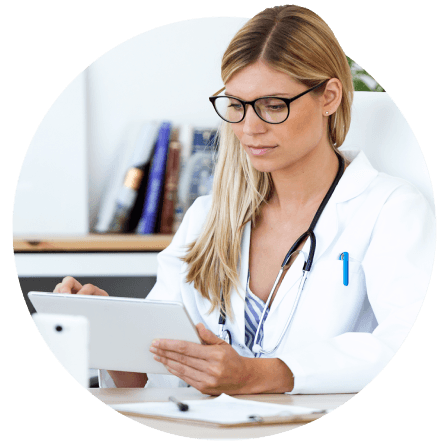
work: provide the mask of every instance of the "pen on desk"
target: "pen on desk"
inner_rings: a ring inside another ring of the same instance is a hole
[[[186,404],[180,402],[176,399],[170,395],[169,400],[170,401],[176,404],[180,411],[184,412],[188,410],[189,408],[190,407]]]

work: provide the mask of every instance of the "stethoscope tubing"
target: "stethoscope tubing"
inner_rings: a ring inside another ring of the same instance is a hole
[[[336,152],[339,162],[339,166],[338,171],[332,184],[324,197],[307,231],[301,235],[291,247],[285,257],[261,315],[253,343],[253,351],[260,354],[270,354],[274,353],[281,343],[285,334],[294,318],[294,314],[297,308],[304,287],[313,263],[316,247],[316,238],[314,233],[314,229],[323,211],[334,191],[345,169],[344,159]],[[273,298],[274,293],[282,275],[285,270],[289,265],[291,257],[297,250],[297,249],[308,236],[310,240],[310,246],[308,256],[304,262],[303,273],[296,297],[290,314],[276,344],[272,350],[264,350],[257,342],[260,331],[263,326],[265,314]],[[225,329],[225,325],[226,319],[223,311],[224,301],[221,296],[221,310],[219,320],[219,337],[232,344],[231,335],[228,329]]]
[[[306,281],[308,276],[309,271],[303,271],[303,273],[296,297],[294,302],[289,316],[288,316],[286,324],[282,330],[278,340],[275,346],[271,350],[266,350],[261,347],[256,352],[260,354],[270,354],[274,353],[281,343],[285,334],[288,329],[294,318],[294,314],[297,308]],[[258,336],[262,325],[265,311],[264,309],[257,329],[253,343],[253,352],[255,352],[255,348],[257,345]]]

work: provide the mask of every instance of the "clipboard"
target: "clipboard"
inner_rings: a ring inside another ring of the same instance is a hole
[[[234,398],[223,393],[219,397],[212,399],[194,400],[185,402],[189,407],[189,411],[181,412],[175,404],[170,402],[150,402],[109,405],[123,415],[149,418],[186,423],[203,426],[229,428],[237,427],[269,425],[296,424],[303,424],[311,422],[320,418],[330,411],[297,406],[280,405]]]

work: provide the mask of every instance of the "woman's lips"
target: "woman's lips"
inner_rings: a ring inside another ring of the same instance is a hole
[[[266,154],[269,151],[275,148],[277,146],[248,146],[248,147],[250,151],[253,155],[258,156]]]

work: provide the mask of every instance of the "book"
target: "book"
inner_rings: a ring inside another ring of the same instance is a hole
[[[141,127],[140,123],[133,122],[126,129],[119,144],[114,157],[110,164],[109,170],[100,202],[97,218],[93,230],[98,233],[105,233],[109,230],[114,213],[117,197],[122,183],[123,183],[138,135]]]
[[[178,199],[180,207],[178,209],[182,211],[182,216],[191,205],[199,196],[206,195],[211,193],[217,149],[217,130],[213,129],[195,129],[193,135],[193,144],[192,153],[182,171],[178,191]]]
[[[183,177],[183,173],[192,151],[193,146],[194,128],[190,125],[181,125],[179,133],[179,142],[181,146],[180,163],[180,168],[178,188],[176,196],[174,219],[172,229],[173,235],[177,230],[181,223],[184,215],[184,202],[181,201],[179,197],[179,189],[181,185],[181,177]]]
[[[130,171],[135,167],[140,168],[140,165],[147,162],[152,153],[158,130],[160,124],[153,122],[138,123],[134,122],[127,129],[118,149],[110,170],[99,210],[97,221],[94,227],[94,231],[98,233],[104,233],[109,232],[116,214],[116,207],[119,201],[124,202],[128,198],[126,194],[125,185],[134,182],[136,186],[138,175],[137,171]]]
[[[161,215],[159,232],[162,234],[173,234],[173,227],[177,197],[177,192],[180,170],[180,163],[181,145],[178,139],[178,129],[174,128],[171,133],[165,176],[165,180]]]
[[[149,173],[152,165],[153,157],[152,155],[150,160],[145,166],[143,175],[135,201],[132,209],[129,215],[126,230],[127,233],[135,233],[143,212],[143,210],[147,189],[148,185]]]
[[[208,152],[208,151],[212,152],[217,150],[216,138],[217,136],[217,129],[209,128],[195,128],[193,134],[193,144],[191,154],[192,155],[198,152]]]
[[[109,231],[113,233],[122,232],[126,232],[130,214],[136,200],[137,196],[145,171],[145,167],[150,160],[159,131],[159,123],[150,122],[143,126],[140,132],[132,158],[130,162],[131,166],[127,171],[125,178],[118,195],[114,214]]]
[[[192,400],[181,403],[182,409],[177,406],[177,400],[172,401],[117,404],[109,405],[123,415],[147,417],[213,426],[229,427],[297,423],[307,423],[315,420],[330,412],[330,410],[312,408],[300,406],[275,404],[262,401],[245,400],[232,397],[225,394],[212,399]],[[187,407],[186,411],[183,406]]]
[[[149,174],[147,190],[142,213],[137,229],[137,234],[153,234],[158,213],[159,203],[161,198],[161,194],[163,186],[168,149],[171,126],[171,122],[163,122],[159,130],[159,134],[154,152],[153,159]]]

